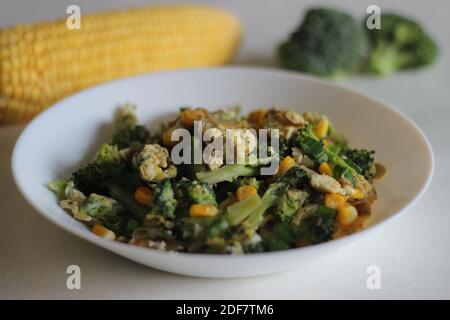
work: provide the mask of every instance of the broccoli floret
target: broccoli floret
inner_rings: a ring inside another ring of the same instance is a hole
[[[124,226],[124,219],[120,215],[120,213],[123,209],[121,205],[112,198],[107,197],[93,193],[82,203],[79,210],[81,214],[86,214],[91,217],[105,225],[108,228],[115,232],[119,232]]]
[[[374,161],[374,155],[375,151],[371,151],[364,149],[352,149],[345,152],[346,161],[351,164],[355,164],[352,166],[357,168],[357,172],[363,175],[368,180],[372,179],[376,172]]]
[[[282,44],[279,50],[279,60],[284,68],[296,70],[327,77],[334,77],[353,72],[359,68],[365,57],[367,50],[367,40],[362,26],[350,15],[334,9],[316,8],[318,9],[312,9],[307,12],[303,22],[291,36],[288,41]]]
[[[121,155],[116,145],[113,145],[105,143],[101,145],[95,156],[94,162],[97,164],[101,165],[106,164],[117,164],[121,162]]]
[[[57,179],[50,181],[48,184],[48,188],[56,195],[59,200],[62,200],[66,198],[65,190],[66,190],[67,185],[67,181],[62,179]]]
[[[381,28],[377,29],[367,30],[368,37],[372,48],[367,63],[367,71],[382,75],[389,75],[400,69],[414,68],[428,65],[433,63],[436,59],[438,51],[438,47],[434,41],[422,28],[418,22],[405,17],[394,14],[381,14]]]
[[[281,176],[277,179],[277,182],[281,183],[290,188],[293,188],[302,189],[308,185],[309,180],[307,174],[298,166],[294,166]]]
[[[240,177],[242,178],[238,178],[235,182],[236,187],[238,187],[246,185],[255,187],[258,191],[261,186],[262,182],[261,180],[257,180],[256,177]]]
[[[168,218],[175,218],[175,212],[177,204],[177,201],[174,196],[174,191],[170,179],[164,179],[155,187],[154,192],[154,198],[152,207],[155,212],[164,216]]]
[[[211,185],[207,183],[203,183],[193,179],[193,181],[183,178],[177,183],[177,188],[181,191],[181,195],[188,205],[193,204],[217,204],[215,194],[213,189]]]
[[[332,239],[333,234],[335,230],[335,223],[337,212],[335,209],[329,208],[322,205],[318,209],[315,213],[303,219],[300,224],[296,232],[296,238],[302,243],[306,245],[309,244],[314,244],[324,242]]]
[[[291,218],[297,211],[300,207],[302,203],[302,199],[304,200],[306,197],[302,191],[298,190],[286,190],[278,199],[275,206],[274,213],[283,221],[289,221]]]
[[[95,156],[94,161],[82,167],[78,170],[72,173],[72,177],[75,184],[78,189],[87,195],[94,193],[100,194],[108,196],[109,194],[108,184],[117,184],[134,190],[140,183],[138,173],[132,171],[127,165],[121,155],[116,145],[106,144],[107,143],[101,145]]]
[[[133,142],[137,142],[143,144],[148,140],[149,136],[149,132],[144,126],[138,125],[138,120],[135,111],[135,106],[128,104],[118,109],[116,113],[115,124],[115,130],[116,130],[111,139],[111,144],[116,145],[120,148],[125,148],[130,146]]]

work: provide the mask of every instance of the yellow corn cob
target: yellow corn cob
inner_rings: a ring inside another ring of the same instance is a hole
[[[206,6],[186,5],[173,5],[171,6],[155,6],[81,16],[81,30],[71,30],[67,28],[65,20],[33,24],[21,25],[0,31],[0,124],[24,121],[29,119],[54,102],[79,90],[98,83],[122,77],[151,71],[224,64],[231,59],[238,45],[240,36],[240,26],[237,20],[227,12]]]

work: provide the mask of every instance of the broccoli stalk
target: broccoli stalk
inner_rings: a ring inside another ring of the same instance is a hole
[[[225,181],[232,181],[238,177],[251,176],[255,176],[258,172],[258,168],[249,165],[239,164],[229,164],[215,170],[209,171],[198,172],[197,175],[198,180],[208,183],[213,184]]]
[[[373,73],[383,75],[389,75],[398,70],[423,66],[433,63],[436,59],[438,49],[434,41],[421,27],[418,23],[405,17],[393,14],[383,14],[381,17],[381,29],[368,30],[367,32],[371,45],[372,49],[367,62],[367,70]]]
[[[225,216],[229,225],[234,226],[239,224],[252,213],[253,209],[260,206],[262,202],[261,198],[255,194],[245,199],[228,206]]]
[[[267,148],[267,146],[260,146],[260,155],[266,154],[265,156],[256,158],[255,154],[250,155],[253,163],[245,164],[231,164],[225,165],[215,170],[209,171],[198,172],[196,175],[198,180],[202,181],[207,183],[214,184],[227,181],[229,182],[233,181],[239,177],[245,177],[254,176],[260,174],[261,167],[270,163],[274,160],[278,161],[280,155],[276,152],[270,152],[268,149],[265,153],[261,148]]]
[[[243,228],[245,231],[245,233],[251,235],[257,230],[263,219],[264,214],[271,206],[275,204],[279,196],[283,194],[286,189],[285,185],[281,183],[272,183],[269,187],[265,192],[261,199],[260,204],[252,209],[248,214],[248,218],[243,222]]]

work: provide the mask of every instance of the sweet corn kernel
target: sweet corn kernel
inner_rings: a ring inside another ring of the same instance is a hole
[[[209,204],[192,204],[189,211],[191,217],[201,217],[199,218],[208,217],[212,217],[216,216],[218,212],[218,208],[216,206]]]
[[[327,117],[323,116],[322,116],[320,120],[318,122],[315,128],[315,133],[318,138],[321,139],[325,137],[327,135],[329,127],[329,121]]]
[[[288,156],[286,156],[281,162],[279,166],[278,173],[278,174],[282,174],[286,172],[290,169],[295,165],[295,161],[292,157]]]
[[[332,176],[332,171],[330,167],[327,162],[322,162],[319,167],[319,172],[323,174],[325,174],[329,176]]]
[[[145,205],[149,205],[152,203],[153,199],[153,193],[151,189],[147,187],[140,187],[136,189],[135,193],[135,197],[136,201],[140,203]]]
[[[236,196],[238,200],[239,201],[243,200],[253,195],[257,194],[257,189],[253,186],[246,185],[239,187],[236,191]]]
[[[338,223],[342,225],[343,226],[347,226],[351,224],[357,219],[358,215],[357,209],[353,206],[349,204],[345,204],[345,205],[338,209],[338,213],[337,218]]]
[[[345,205],[346,201],[343,195],[339,194],[331,193],[325,195],[325,199],[324,201],[326,206],[330,208],[337,209],[341,208]]]
[[[360,189],[357,188],[352,192],[351,197],[354,199],[360,200],[365,198],[365,196],[364,192]]]
[[[92,232],[98,236],[108,240],[115,240],[115,233],[107,228],[99,224],[95,224],[93,228],[92,227]]]

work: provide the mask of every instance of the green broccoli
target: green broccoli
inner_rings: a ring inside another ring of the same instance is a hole
[[[108,228],[115,232],[120,232],[124,225],[125,221],[120,214],[123,209],[123,207],[117,202],[114,199],[93,193],[82,203],[79,209],[81,214],[86,214],[91,217],[105,225]]]
[[[56,195],[59,200],[63,200],[66,199],[66,195],[65,193],[67,185],[67,181],[62,179],[57,179],[50,181],[48,184],[48,188]]]
[[[108,164],[112,164],[112,165],[120,163],[122,158],[118,148],[116,145],[113,145],[105,143],[101,145],[95,156],[94,163],[98,164],[99,165]]]
[[[116,145],[120,148],[125,148],[130,146],[133,142],[137,142],[143,144],[148,140],[149,136],[149,132],[144,126],[138,125],[138,120],[135,111],[135,106],[128,104],[118,109],[116,114],[115,125],[115,129],[116,131],[113,135],[111,139],[111,144]]]
[[[125,207],[128,211],[138,222],[142,222],[149,211],[148,207],[137,202],[134,196],[134,192],[125,189],[121,186],[113,184],[108,184],[109,193],[113,199],[120,203],[124,207]]]
[[[320,165],[323,162],[329,162],[333,164],[338,165],[349,171],[352,175],[358,172],[358,168],[355,166],[353,166],[344,159],[341,155],[341,147],[332,145],[324,146],[323,140],[317,138],[313,131],[313,126],[309,124],[303,128],[298,130],[297,134],[291,138],[293,146],[301,148],[305,154],[309,156],[314,161],[316,165]]]
[[[261,180],[257,180],[256,177],[241,177],[237,179],[236,179],[234,183],[235,183],[236,187],[238,187],[246,185],[252,186],[256,188],[258,191],[262,184],[262,182]]]
[[[335,219],[336,221],[337,212],[335,209],[329,208],[322,205],[318,209],[315,213],[310,215],[302,220],[296,231],[296,238],[302,243],[306,245],[319,243],[331,240],[336,226]]]
[[[182,198],[184,199],[187,205],[196,204],[217,204],[215,194],[213,189],[211,185],[207,183],[203,183],[196,180],[191,181],[183,177],[177,184],[177,189],[180,190]]]
[[[362,174],[365,178],[369,180],[373,178],[376,172],[374,161],[374,155],[375,151],[371,151],[364,149],[352,149],[345,152],[344,154],[346,161],[356,168],[358,173]]]
[[[240,177],[249,177],[261,174],[260,173],[260,168],[258,165],[236,164],[229,164],[221,167],[215,170],[209,171],[197,172],[197,179],[203,182],[213,184],[226,181],[231,182],[235,180]]]
[[[106,144],[107,143],[101,145],[101,146],[96,153],[94,161],[84,166],[72,173],[72,177],[75,184],[78,189],[87,195],[94,193],[105,195],[109,195],[108,184],[119,184],[130,189],[135,189],[140,183],[139,177],[138,173],[133,171],[126,163],[122,157],[116,145]]]
[[[283,221],[289,221],[291,218],[303,204],[307,197],[307,193],[299,190],[293,189],[288,189],[279,197],[276,203],[274,210],[275,215],[279,217]]]
[[[394,14],[381,14],[381,28],[377,29],[367,30],[368,37],[372,48],[367,63],[367,70],[372,73],[383,75],[388,75],[402,69],[415,68],[432,64],[436,59],[438,51],[438,47],[434,41],[422,28],[418,22],[405,17]]]
[[[164,216],[168,218],[175,218],[175,212],[177,205],[177,201],[174,196],[174,191],[170,179],[164,179],[155,187],[154,192],[154,198],[152,207],[155,212]]]
[[[319,8],[312,9],[307,12],[303,22],[287,41],[280,46],[279,51],[279,57],[282,67],[305,72],[320,76],[331,77],[335,77],[354,72],[358,70],[365,58],[367,50],[367,40],[362,26],[353,17],[346,13],[332,9]]]
[[[296,134],[291,138],[292,142],[291,143],[295,146],[301,148],[304,154],[306,154],[310,158],[317,164],[328,161],[328,156],[325,151],[323,140],[317,139],[313,131],[313,125],[309,124],[303,128],[298,130]]]

